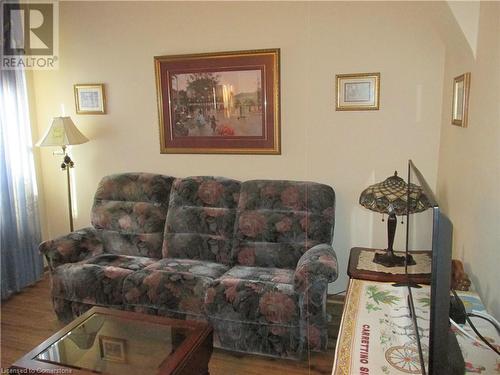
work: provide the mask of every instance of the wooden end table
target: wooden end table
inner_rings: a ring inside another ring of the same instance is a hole
[[[130,375],[134,374],[149,375],[208,375],[208,364],[213,348],[213,329],[206,322],[170,319],[164,317],[97,307],[93,308],[73,321],[15,362],[11,368],[32,374],[57,374],[88,375],[98,373],[117,375]]]
[[[390,282],[402,282],[407,281],[405,276],[404,267],[386,267],[382,265],[370,262],[374,256],[375,252],[385,252],[385,250],[367,248],[355,247],[351,249],[347,274],[351,277],[350,278],[373,281]],[[431,270],[430,268],[432,256],[432,251],[412,251],[411,254],[416,258],[417,264],[413,266],[408,266],[408,270],[412,281],[418,284],[430,284],[431,278]],[[418,258],[423,259],[425,264],[419,263]],[[404,252],[394,252],[398,255],[404,255]],[[360,260],[366,267],[360,266]]]

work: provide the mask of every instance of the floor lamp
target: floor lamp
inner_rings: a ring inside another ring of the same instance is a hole
[[[66,152],[67,146],[85,143],[89,141],[77,128],[70,117],[55,117],[53,120],[51,125],[42,139],[37,144],[38,147],[54,146],[62,147],[63,155],[64,157],[61,165],[61,169],[66,172],[67,181],[70,230],[74,231],[73,222],[72,203],[71,194],[70,169],[74,167],[74,163]]]

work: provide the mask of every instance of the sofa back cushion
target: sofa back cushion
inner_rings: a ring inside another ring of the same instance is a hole
[[[145,173],[124,173],[107,176],[102,179],[97,189],[92,210],[92,224],[98,231],[103,242],[105,251],[110,253],[141,256],[161,259],[162,239],[171,188],[174,178],[167,176]]]
[[[320,183],[277,180],[255,180],[242,183],[235,225],[235,237],[233,245],[232,258],[236,264],[251,266],[286,268],[294,269],[303,253],[313,246],[320,243],[331,243],[333,236],[335,205],[335,194],[333,189],[329,186]]]
[[[173,185],[165,228],[165,235],[163,245],[163,258],[184,258],[204,260],[216,262],[231,266],[231,253],[234,223],[240,188],[240,181],[219,177],[201,176],[176,179]]]

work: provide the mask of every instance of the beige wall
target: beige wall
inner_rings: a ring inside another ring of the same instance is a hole
[[[382,247],[386,246],[386,228],[378,216],[358,206],[359,193],[369,184],[382,180],[397,170],[404,175],[407,159],[412,158],[434,187],[437,179],[444,57],[444,46],[431,26],[423,5],[408,3],[309,3],[114,3],[62,2],[60,6],[60,70],[52,72],[36,72],[34,84],[38,129],[42,134],[52,117],[61,114],[61,104],[91,142],[73,147],[78,207],[76,227],[88,226],[93,193],[100,178],[105,175],[125,171],[157,172],[175,176],[219,175],[241,179],[264,178],[310,180],[331,184],[337,192],[337,218],[334,243],[340,262],[340,278],[331,291],[346,289],[348,252],[351,247],[363,245]],[[159,55],[262,48],[281,47],[282,156],[222,155],[160,155],[153,57]],[[377,111],[355,112],[336,112],[334,104],[334,83],[335,73],[381,72],[381,109]],[[64,174],[59,169],[60,159],[44,148],[41,153],[45,207],[46,238],[67,232],[68,225]],[[75,115],[72,84],[105,82],[108,101],[108,114],[104,116]],[[403,232],[401,225],[396,239],[402,249]]]
[[[481,2],[479,16],[476,59],[464,39],[457,32],[448,34],[445,64],[441,142],[438,182],[438,195],[441,203],[453,222],[454,228],[454,258],[463,259],[466,269],[488,308],[498,319],[500,315],[500,294],[498,288],[498,269],[500,262],[500,223],[499,219],[500,205],[499,191],[500,181],[500,13],[500,4],[493,2]],[[451,125],[452,79],[465,72],[471,72],[469,119],[468,129]],[[448,20],[450,29],[458,27]]]

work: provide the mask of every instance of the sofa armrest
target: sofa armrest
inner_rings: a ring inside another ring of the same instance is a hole
[[[103,253],[103,246],[102,242],[99,238],[96,230],[92,227],[88,227],[51,240],[43,241],[39,246],[40,253],[46,257],[49,266],[51,270],[60,265],[66,263],[72,263],[80,261],[95,255]]]
[[[328,283],[335,281],[338,276],[338,266],[335,252],[331,246],[327,244],[319,244],[306,251],[300,258],[295,271],[294,278],[294,286],[297,291],[302,292],[306,290],[308,285],[318,280],[324,281]]]

